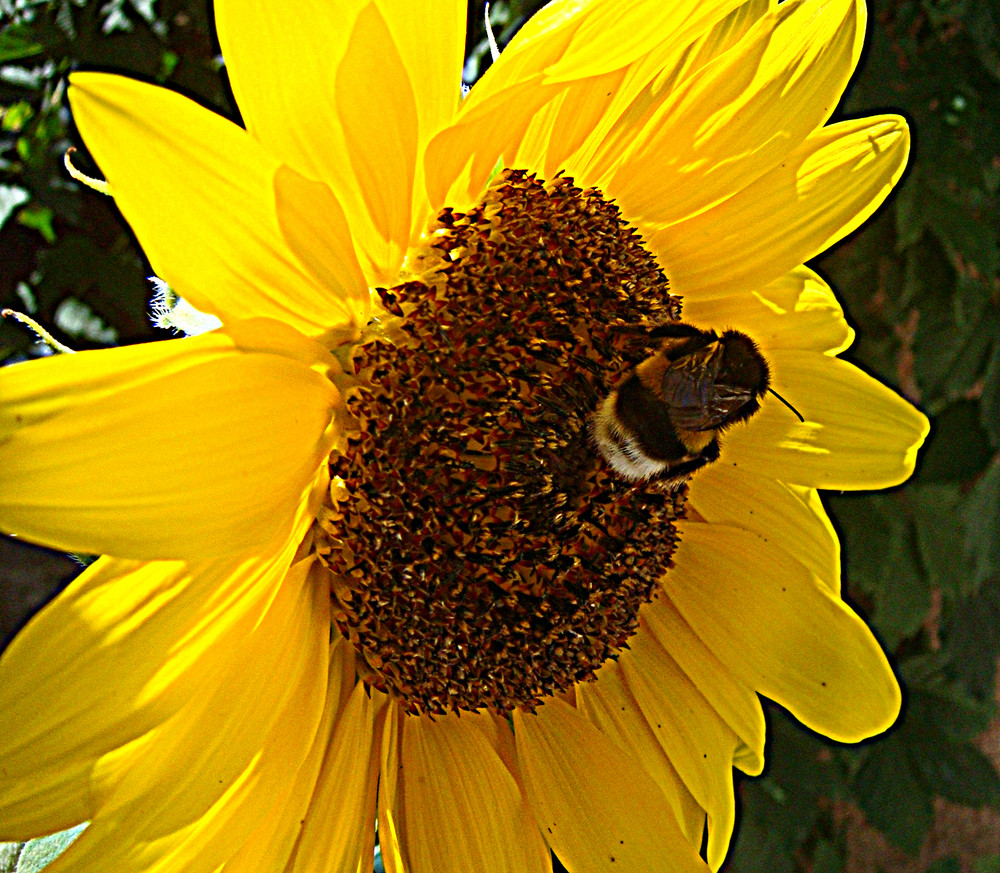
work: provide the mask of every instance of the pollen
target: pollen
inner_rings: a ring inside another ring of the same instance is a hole
[[[652,255],[612,202],[560,175],[546,182],[519,170],[504,170],[494,179],[480,203],[466,212],[442,210],[411,262],[414,278],[395,287],[378,289],[385,331],[354,348],[350,362],[358,385],[347,396],[355,427],[329,462],[333,486],[318,523],[317,552],[331,571],[335,625],[357,650],[363,681],[395,697],[409,714],[488,710],[503,715],[518,706],[530,712],[546,698],[594,678],[598,667],[621,651],[638,628],[638,612],[670,565],[677,539],[674,521],[683,515],[685,490],[654,481],[629,483],[613,474],[589,438],[590,418],[619,376],[647,358],[649,329],[679,318],[680,304]]]

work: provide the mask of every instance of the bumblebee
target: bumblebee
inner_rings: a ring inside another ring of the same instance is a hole
[[[763,394],[771,392],[803,419],[790,404],[770,389],[770,368],[751,338],[738,330],[726,330],[721,335],[679,321],[654,328],[648,336],[660,344],[654,353],[627,373],[622,381],[607,395],[591,419],[591,437],[614,472],[629,480],[659,479],[671,484],[681,484],[695,471],[720,457],[719,434],[734,424],[748,419],[758,411]]]

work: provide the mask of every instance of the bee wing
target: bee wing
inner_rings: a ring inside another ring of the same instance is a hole
[[[690,431],[707,430],[715,426],[711,422],[716,417],[713,408],[715,404],[715,381],[721,365],[723,349],[719,342],[713,342],[696,351],[671,361],[664,373],[661,385],[662,398],[669,408],[670,422],[677,428]]]
[[[696,429],[705,430],[719,427],[731,419],[736,413],[753,400],[753,392],[749,389],[741,387],[716,383],[714,396],[706,409],[705,426]]]
[[[751,389],[718,381],[724,350],[721,342],[714,342],[699,350],[670,362],[662,381],[662,395],[668,407],[671,423],[678,429],[692,431],[708,431],[722,426],[754,398]]]

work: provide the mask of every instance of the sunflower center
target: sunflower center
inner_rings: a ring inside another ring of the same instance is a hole
[[[466,213],[443,210],[429,234],[427,247],[413,262],[419,278],[378,293],[395,329],[354,349],[353,364],[361,386],[347,402],[358,423],[344,450],[331,456],[332,496],[321,518],[319,553],[333,574],[334,617],[340,631],[358,650],[364,682],[397,697],[409,713],[488,709],[503,714],[518,706],[531,710],[546,697],[587,679],[637,631],[639,606],[650,600],[677,544],[674,522],[683,511],[684,492],[655,481],[628,483],[612,474],[589,437],[589,419],[618,378],[649,355],[648,330],[678,317],[680,305],[652,256],[612,203],[562,176],[545,183],[522,171],[505,170],[492,182],[481,203]]]

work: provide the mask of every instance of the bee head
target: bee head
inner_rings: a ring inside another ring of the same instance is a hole
[[[722,334],[721,343],[723,354],[715,386],[722,399],[727,393],[744,401],[734,406],[723,423],[727,426],[747,419],[757,412],[760,406],[760,399],[770,388],[770,371],[767,363],[754,342],[744,333],[734,330],[727,330]]]

